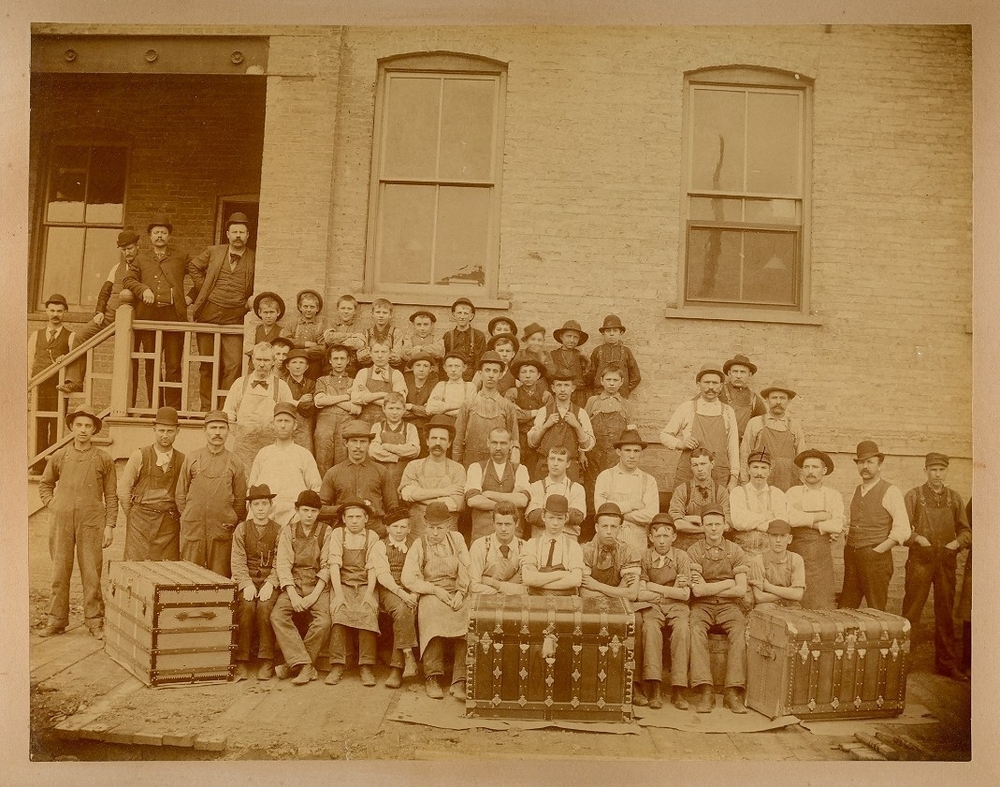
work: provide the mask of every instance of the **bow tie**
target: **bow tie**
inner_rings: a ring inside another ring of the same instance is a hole
[[[267,380],[253,380],[251,383],[251,388],[256,387],[262,387],[267,390],[269,386]]]

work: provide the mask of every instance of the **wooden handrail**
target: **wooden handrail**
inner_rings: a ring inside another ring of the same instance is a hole
[[[35,375],[28,381],[28,388],[29,392],[61,369],[65,368],[84,355],[92,348],[97,346],[114,334],[115,330],[114,322],[107,325],[96,334]]]

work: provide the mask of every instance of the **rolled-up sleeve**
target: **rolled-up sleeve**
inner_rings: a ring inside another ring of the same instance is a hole
[[[895,485],[890,485],[883,496],[882,505],[889,513],[892,518],[892,524],[888,536],[899,545],[903,545],[909,539],[912,532],[902,492]]]

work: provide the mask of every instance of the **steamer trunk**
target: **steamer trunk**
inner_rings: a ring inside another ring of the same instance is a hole
[[[873,609],[806,610],[766,605],[751,611],[747,626],[747,706],[771,717],[793,715],[803,719],[834,719],[892,717],[903,713],[910,648],[910,624],[905,618]]]
[[[227,681],[232,677],[233,615],[236,599],[236,584],[231,580],[187,561],[124,561],[111,563],[109,573],[110,595],[106,611],[106,651],[110,657],[148,685],[158,686]]]
[[[626,601],[618,598],[566,596],[507,596],[498,594],[473,596],[468,638],[467,713],[472,716],[591,721],[632,721],[632,688],[635,638],[634,617]]]

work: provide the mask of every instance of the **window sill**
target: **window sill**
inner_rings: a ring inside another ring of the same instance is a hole
[[[511,304],[510,299],[486,298],[478,297],[471,295],[465,296],[461,293],[438,294],[436,293],[422,294],[385,291],[372,292],[355,295],[358,302],[369,304],[376,299],[383,298],[388,300],[395,306],[425,306],[450,307],[458,297],[469,297],[478,309],[510,310]]]
[[[814,315],[776,310],[759,310],[732,308],[733,309],[712,307],[707,308],[695,307],[681,307],[679,308],[668,308],[664,316],[668,319],[678,319],[751,322],[786,324],[815,326],[820,327],[825,325],[825,320]]]

